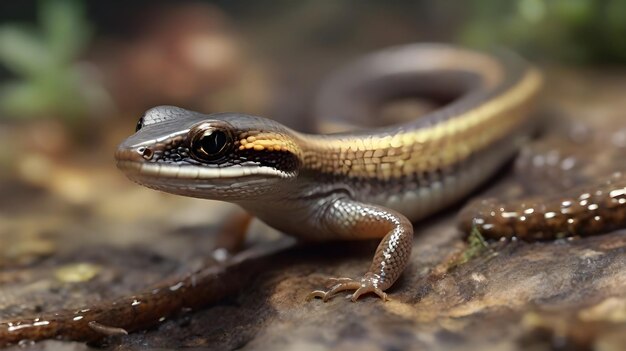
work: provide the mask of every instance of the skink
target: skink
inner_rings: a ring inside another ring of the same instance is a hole
[[[382,239],[367,272],[360,278],[333,278],[328,291],[317,290],[308,295],[326,300],[340,291],[351,290],[353,302],[365,293],[374,293],[383,299],[387,298],[385,291],[393,284],[405,268],[411,252],[413,233],[412,223],[462,199],[499,169],[530,136],[534,123],[530,113],[542,84],[540,72],[512,53],[490,55],[445,45],[421,44],[393,48],[367,56],[338,74],[323,100],[327,102],[328,115],[333,114],[343,121],[354,121],[388,99],[405,96],[418,95],[449,103],[408,123],[357,131],[323,135],[299,133],[269,119],[237,113],[202,114],[171,106],[162,106],[151,109],[139,120],[136,133],[122,143],[115,154],[118,166],[132,180],[147,187],[179,195],[227,201],[237,204],[266,223],[289,235],[308,240],[333,240]]]

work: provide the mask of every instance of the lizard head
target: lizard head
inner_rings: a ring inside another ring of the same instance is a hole
[[[121,143],[115,154],[117,165],[131,180],[147,187],[175,194],[204,198],[236,201],[271,193],[283,182],[296,177],[300,168],[301,151],[294,139],[294,132],[274,121],[264,118],[235,113],[220,113],[207,115],[170,106],[161,106],[149,109],[137,123],[136,133]]]

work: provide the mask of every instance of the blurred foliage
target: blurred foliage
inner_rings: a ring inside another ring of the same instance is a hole
[[[456,1],[428,0],[352,0],[330,1],[306,0],[297,1],[277,0],[270,2],[248,2],[240,0],[222,0],[217,2],[236,16],[244,16],[248,20],[267,19],[260,26],[262,30],[272,26],[277,28],[276,33],[284,33],[285,28],[296,35],[280,35],[263,45],[276,45],[276,40],[287,40],[300,41],[309,46],[317,44],[321,46],[328,44],[346,47],[360,46],[365,49],[414,41],[456,41],[468,46],[486,49],[497,47],[506,47],[522,52],[525,56],[562,62],[589,63],[626,63],[626,0],[478,0]]]
[[[238,0],[197,1],[215,4],[249,34],[248,41],[280,57],[299,52],[326,57],[346,48],[367,51],[379,47],[414,41],[459,41],[468,46],[491,49],[495,46],[507,47],[521,52],[527,57],[584,63],[626,63],[626,0],[481,0],[453,1],[419,0],[414,1],[396,0],[385,1],[365,0],[321,1],[316,0],[257,2]],[[188,2],[140,0],[129,2],[121,1],[91,2],[76,0],[40,0],[35,8],[38,15],[38,24],[4,24],[0,26],[0,66],[12,73],[12,81],[0,81],[0,118],[55,117],[71,122],[78,122],[112,104],[93,67],[79,59],[92,39],[92,28],[97,28],[100,38],[117,36],[124,39],[130,33],[136,32],[147,9],[167,4],[177,6]],[[0,2],[0,18],[8,19],[33,12],[34,1]],[[85,13],[85,6],[90,12],[89,21]]]
[[[21,24],[7,24],[0,27],[0,63],[18,78],[0,85],[0,108],[1,116],[6,118],[47,117],[57,117],[70,121],[74,121],[88,114],[90,101],[105,94],[101,87],[89,81],[90,72],[88,67],[76,63],[77,58],[85,49],[91,37],[91,28],[84,15],[83,4],[76,0],[40,0],[38,4],[38,27]]]
[[[512,1],[490,0],[472,0],[467,3],[469,12],[466,28],[460,32],[461,41],[469,45],[486,48],[500,45],[517,49],[529,55],[540,56],[582,63],[601,62],[626,63],[626,1],[622,0],[518,0]]]

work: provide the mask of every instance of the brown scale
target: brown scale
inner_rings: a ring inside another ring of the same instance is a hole
[[[602,234],[618,229],[626,228],[626,173],[618,172],[609,177],[594,184],[578,187],[563,194],[544,197],[537,197],[505,202],[493,199],[479,200],[466,207],[459,215],[459,228],[468,234],[475,226],[482,235],[489,238],[514,237],[528,241],[545,240],[571,236],[586,236]]]

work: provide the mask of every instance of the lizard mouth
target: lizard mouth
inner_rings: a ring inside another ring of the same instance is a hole
[[[288,178],[290,174],[267,166],[251,165],[235,165],[221,168],[217,167],[204,167],[197,165],[183,165],[171,163],[151,163],[126,160],[117,160],[117,167],[129,176],[139,176],[147,178],[160,178],[164,180],[208,180],[215,181],[233,179],[256,178]]]
[[[253,178],[287,178],[292,175],[287,172],[271,167],[255,164],[245,163],[234,165],[230,165],[226,167],[206,166],[199,164],[192,164],[184,162],[177,163],[173,162],[150,162],[150,157],[146,158],[145,152],[142,152],[143,147],[131,148],[133,149],[120,148],[116,151],[115,156],[118,168],[131,178],[137,177],[176,182],[179,181],[205,181],[218,182],[221,180],[233,180]]]
[[[164,164],[154,164],[132,161],[118,160],[117,165],[130,180],[145,187],[169,193],[196,197],[221,199],[229,197],[236,197],[240,193],[246,193],[240,189],[254,189],[258,191],[274,184],[278,179],[290,177],[286,173],[267,167],[246,167],[242,166],[223,168],[204,168],[200,166],[190,165]]]

